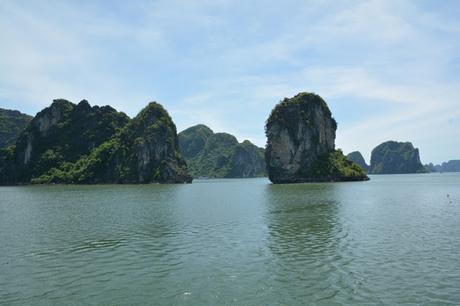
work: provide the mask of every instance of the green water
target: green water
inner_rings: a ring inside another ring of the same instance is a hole
[[[98,186],[40,186],[0,188],[0,304],[80,304],[235,305],[374,304],[460,304],[460,174],[426,174],[422,175],[391,175],[373,176],[369,182],[281,185],[272,185],[265,179],[218,180],[198,181],[190,185]]]

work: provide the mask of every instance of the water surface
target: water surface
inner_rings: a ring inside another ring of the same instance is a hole
[[[235,304],[239,305],[364,304],[460,304],[460,174],[425,174],[421,175],[388,175],[374,176],[367,182],[273,185],[266,179],[207,180],[188,185],[86,186],[37,186],[0,188],[0,304],[112,304],[205,305]]]

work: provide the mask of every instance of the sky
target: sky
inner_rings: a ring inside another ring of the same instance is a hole
[[[125,1],[0,0],[0,107],[14,109],[33,115],[57,98],[64,98],[76,103],[85,98],[93,105],[109,105],[134,117],[149,101],[158,101],[168,110],[179,131],[196,124],[206,124],[216,132],[229,132],[242,141],[246,138],[263,148],[265,144],[264,124],[274,106],[285,97],[291,97],[302,91],[317,93],[325,99],[338,123],[336,146],[347,153],[358,149],[369,163],[372,148],[387,140],[410,141],[418,148],[423,163],[460,159],[460,7],[460,1],[389,0],[361,1],[260,1],[192,0]]]

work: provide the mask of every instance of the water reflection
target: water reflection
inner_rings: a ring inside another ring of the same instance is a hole
[[[268,185],[266,189],[266,204],[267,210],[265,214],[270,235],[270,249],[277,255],[282,256],[286,254],[311,258],[312,255],[319,256],[322,251],[325,255],[328,250],[335,245],[338,239],[340,239],[342,230],[338,221],[337,212],[339,203],[335,196],[335,186],[332,184],[312,184],[310,185]]]
[[[459,304],[458,288],[459,218],[460,214],[459,177],[422,176],[380,177],[367,182],[327,184],[273,185],[265,179],[220,180],[199,182],[189,185],[0,187],[0,304],[40,304],[45,303],[68,304],[75,300],[85,304],[223,305],[228,304],[260,305],[347,304]],[[446,201],[446,193],[451,195],[452,203]]]
[[[312,296],[316,301],[335,299],[341,290],[353,290],[346,267],[349,258],[346,254],[348,250],[347,233],[343,228],[340,218],[340,210],[339,187],[334,184],[300,184],[296,185],[266,185],[266,207],[265,218],[267,223],[268,231],[267,246],[274,258],[270,267],[277,283],[285,290],[296,296]],[[287,297],[286,303],[294,302]]]

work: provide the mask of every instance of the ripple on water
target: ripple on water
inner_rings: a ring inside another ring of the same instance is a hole
[[[313,303],[328,305],[339,304],[460,304],[460,266],[457,259],[460,248],[460,200],[460,175],[447,183],[433,183],[446,177],[421,176],[389,178],[382,176],[365,183],[329,184],[303,184],[287,186],[266,185],[262,180],[228,181],[181,186],[103,186],[36,188],[18,188],[2,195],[0,228],[0,304],[38,304],[46,302],[64,304],[74,301],[92,304],[118,304],[147,303],[183,305],[226,304],[280,304],[293,305]],[[451,203],[445,199],[447,193],[451,195]]]

